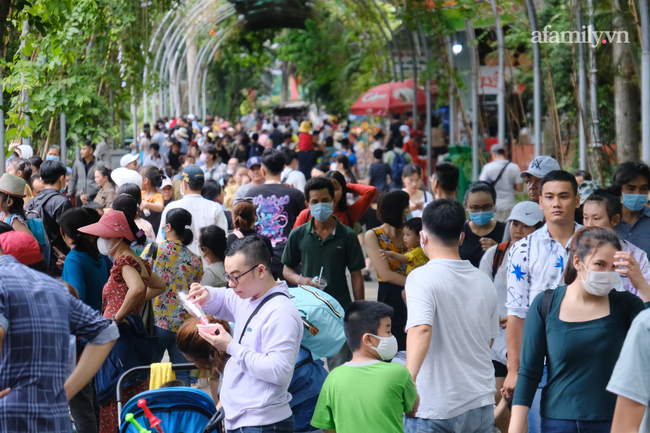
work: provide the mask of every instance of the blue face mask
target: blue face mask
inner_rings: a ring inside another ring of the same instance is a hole
[[[406,214],[406,221],[408,221],[412,219],[413,217],[412,212],[410,212]]]
[[[320,222],[324,222],[328,220],[332,216],[333,212],[333,203],[319,203],[310,206],[310,211],[314,218]]]
[[[488,211],[486,212],[481,212],[469,213],[470,219],[472,221],[476,224],[480,226],[486,225],[487,224],[492,220],[494,216],[494,212],[492,211]]]
[[[46,160],[52,160],[59,161],[60,158],[56,156],[52,155],[50,155],[46,157]]]
[[[648,194],[623,194],[623,205],[631,211],[635,212],[640,211],[645,207],[648,202]]]

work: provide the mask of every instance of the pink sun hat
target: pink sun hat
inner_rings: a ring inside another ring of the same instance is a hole
[[[132,242],[136,239],[130,228],[126,218],[122,211],[112,210],[112,211],[105,213],[98,222],[78,229],[80,232],[104,238],[111,238],[122,237]]]

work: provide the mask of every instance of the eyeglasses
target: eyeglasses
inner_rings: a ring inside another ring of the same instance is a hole
[[[223,275],[225,279],[229,282],[233,282],[234,281],[238,286],[239,282],[240,277],[241,278],[255,269],[260,265],[258,264],[251,268],[247,271],[236,277],[230,276],[229,274],[225,273]]]
[[[488,212],[492,210],[493,210],[494,206],[493,204],[487,204],[483,206],[473,206],[468,208],[468,211],[472,213],[483,212]]]

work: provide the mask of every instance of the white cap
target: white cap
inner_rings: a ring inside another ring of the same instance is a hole
[[[205,134],[209,132],[210,132],[210,127],[206,126],[205,125],[202,129],[202,133]]]
[[[542,221],[544,216],[543,212],[540,208],[539,204],[531,201],[525,201],[517,204],[512,210],[510,216],[507,221],[515,220],[519,221],[528,226],[533,226],[537,224]]]
[[[161,188],[162,189],[168,186],[171,187],[173,186],[172,181],[168,176],[165,176],[163,179],[162,183]]]
[[[559,163],[553,158],[549,156],[538,156],[532,160],[529,166],[528,170],[521,173],[522,178],[526,177],[527,175],[531,175],[540,178],[542,178],[549,173],[556,170],[561,170]]]
[[[408,125],[403,124],[403,125],[400,126],[399,129],[400,132],[404,132],[408,134],[410,133],[410,129]]]
[[[139,159],[139,154],[135,154],[130,153],[126,154],[121,158],[120,163],[121,167],[124,167],[129,164]]]
[[[111,177],[115,183],[118,188],[125,184],[130,183],[135,184],[142,188],[142,178],[140,174],[136,171],[121,167],[116,169],[111,173]]]
[[[191,120],[195,120],[196,118],[194,114],[191,113],[187,115],[187,118]]]

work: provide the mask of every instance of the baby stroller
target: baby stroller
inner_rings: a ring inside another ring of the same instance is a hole
[[[165,433],[222,433],[223,410],[217,411],[213,401],[205,392],[189,387],[172,387],[146,391],[135,396],[122,407],[122,386],[128,378],[150,371],[150,366],[131,368],[121,376],[117,385],[117,402],[120,433],[139,433],[136,427],[125,419],[127,414],[132,414],[140,426],[153,433],[157,433],[157,429],[151,428],[149,420],[145,414],[144,409],[138,406],[138,400],[144,399],[148,408],[154,416],[160,419],[160,426]],[[175,371],[196,369],[195,364],[174,364],[171,369]]]

